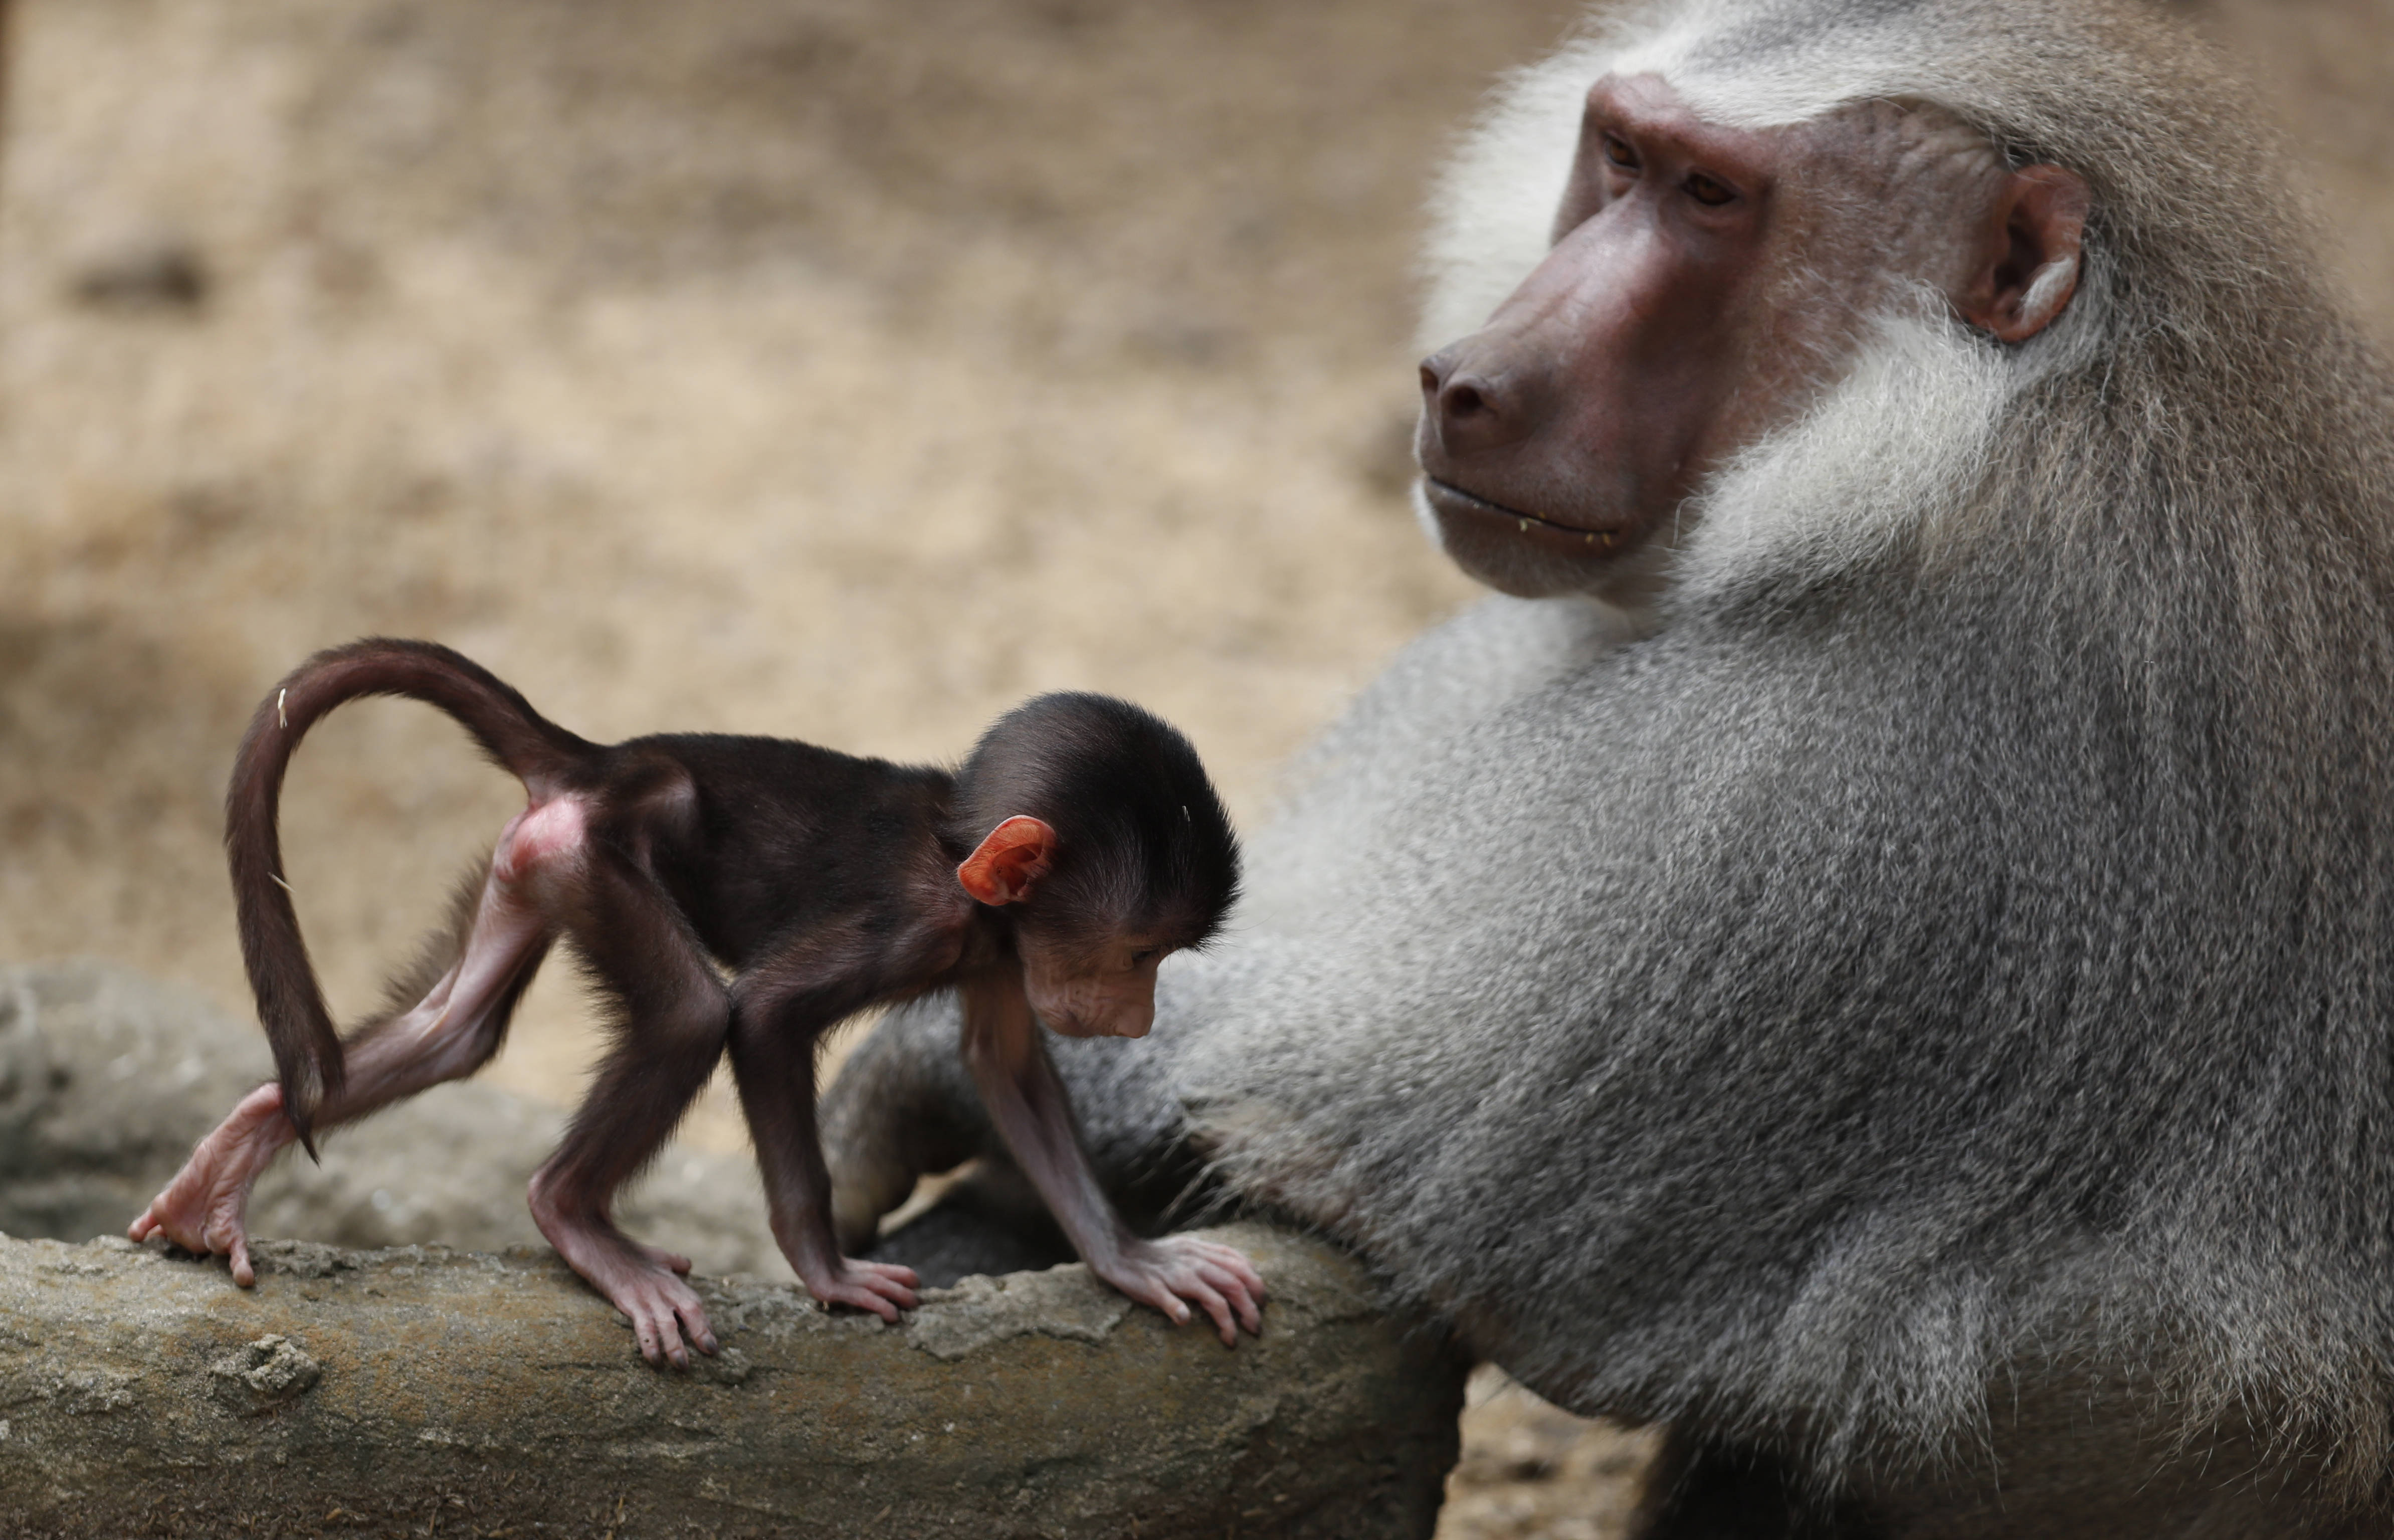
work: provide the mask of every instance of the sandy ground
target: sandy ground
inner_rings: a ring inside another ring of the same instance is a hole
[[[1496,68],[1533,56],[1572,13],[1562,0],[1219,0],[1203,7],[1136,0],[20,0],[0,201],[0,958],[105,954],[244,1004],[217,841],[217,801],[240,725],[271,679],[311,649],[365,632],[437,636],[479,655],[559,719],[594,738],[691,726],[792,734],[893,757],[952,757],[1003,705],[1043,687],[1094,687],[1142,699],[1190,731],[1246,821],[1269,807],[1272,768],[1401,641],[1470,595],[1413,533],[1405,511],[1410,242],[1426,166]],[[291,875],[335,1001],[359,1006],[515,804],[511,787],[421,708],[364,705],[310,739],[285,808]],[[2394,332],[2393,0],[2220,0],[2203,18],[2248,59],[2305,145],[2363,305]],[[1611,1535],[1640,1442],[1481,1379],[1445,1536]],[[568,1097],[594,1046],[569,974],[552,969],[493,1076],[520,1089]],[[690,1132],[720,1147],[740,1136],[718,1093]]]

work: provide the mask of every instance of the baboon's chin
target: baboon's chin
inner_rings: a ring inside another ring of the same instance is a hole
[[[1417,503],[1446,554],[1469,575],[1506,594],[1519,598],[1542,598],[1571,594],[1607,595],[1620,585],[1643,544],[1642,532],[1573,528],[1503,507],[1427,476],[1417,485]]]

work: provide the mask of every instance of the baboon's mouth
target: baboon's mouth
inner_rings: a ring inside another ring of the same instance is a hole
[[[1442,518],[1466,520],[1482,527],[1509,521],[1517,533],[1538,537],[1541,544],[1567,541],[1575,554],[1603,554],[1616,548],[1624,535],[1617,530],[1585,528],[1545,518],[1478,495],[1432,476],[1424,475],[1423,492],[1433,511]]]

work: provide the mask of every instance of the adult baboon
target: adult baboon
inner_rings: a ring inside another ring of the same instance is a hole
[[[1135,1054],[1060,1052],[1094,1152],[1121,1184],[1194,1147],[1238,1194],[1336,1234],[1481,1353],[1561,1404],[1672,1425],[1642,1521],[1649,1535],[2365,1535],[2394,1524],[2394,388],[2322,282],[2278,153],[2205,52],[2145,10],[2092,0],[1706,0],[1614,21],[1511,83],[1448,178],[1428,326],[1449,348],[1425,364],[1424,513],[1457,559],[1506,592],[1412,647],[1320,746],[1287,809],[1253,847],[1253,896],[1235,943],[1166,970],[1159,1029]],[[867,1043],[827,1110],[852,1228],[891,1201],[915,1168],[986,1143],[953,1073],[952,1020],[914,1011]]]

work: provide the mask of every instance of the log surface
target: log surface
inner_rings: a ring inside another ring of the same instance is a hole
[[[1174,1327],[1071,1266],[934,1290],[901,1326],[822,1310],[792,1285],[733,1277],[698,1281],[725,1349],[685,1375],[648,1368],[620,1318],[550,1256],[526,1248],[487,1255],[425,1246],[360,1253],[292,1241],[263,1244],[256,1291],[234,1288],[221,1264],[120,1242],[0,1241],[0,1480],[13,1535],[322,1533],[1102,1536],[1427,1536],[1455,1450],[1462,1369],[1432,1336],[1385,1316],[1358,1267],[1333,1247],[1252,1223],[1212,1232],[1254,1256],[1272,1290],[1264,1336],[1226,1350],[1207,1328]]]

